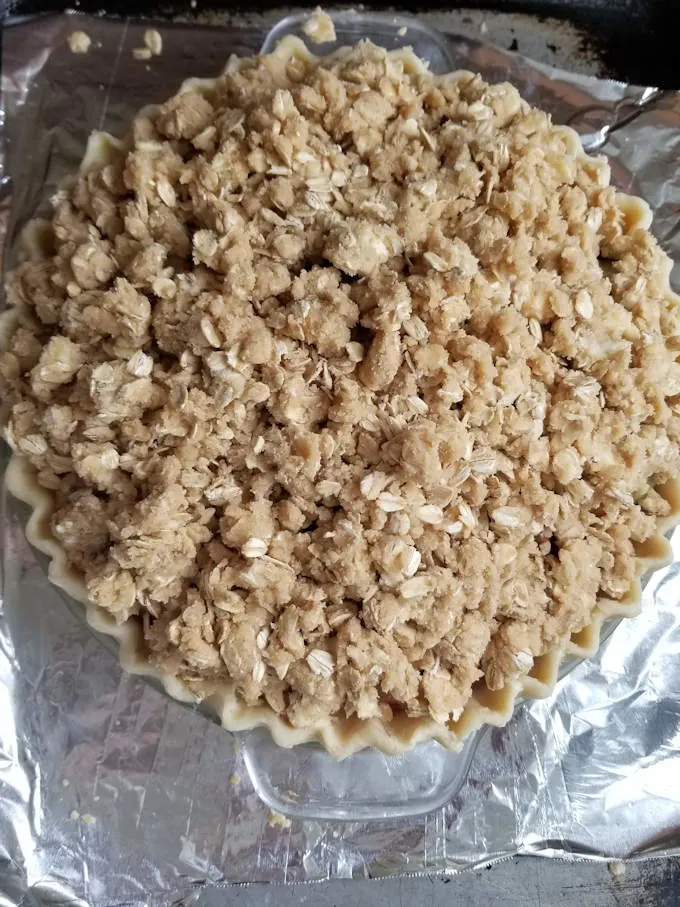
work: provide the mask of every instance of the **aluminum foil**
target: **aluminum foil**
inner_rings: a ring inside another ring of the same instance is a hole
[[[199,894],[201,888],[250,881],[302,882],[337,877],[380,876],[410,872],[456,872],[520,853],[590,859],[641,858],[680,851],[680,564],[658,572],[646,586],[642,616],[621,622],[597,657],[572,669],[549,700],[521,703],[508,727],[482,733],[461,784],[444,806],[418,816],[384,819],[340,821],[274,816],[255,791],[244,756],[253,750],[252,739],[243,747],[204,715],[177,704],[139,678],[127,676],[50,583],[22,536],[23,508],[6,498],[2,499],[3,597],[0,624],[0,903],[155,904]],[[64,174],[79,164],[89,130],[102,127],[119,134],[135,108],[168,95],[183,77],[215,75],[229,54],[256,52],[265,36],[257,28],[165,26],[163,55],[150,61],[134,61],[131,50],[142,45],[143,26],[94,18],[49,17],[5,29],[2,72],[4,153],[0,175],[0,221],[9,261],[19,227],[44,203]],[[515,82],[525,97],[583,133],[587,145],[610,155],[616,184],[646,198],[655,212],[654,230],[669,253],[680,259],[680,98],[677,94],[555,71],[483,44],[449,35],[456,65]],[[393,793],[413,797],[407,764],[377,756],[362,763],[365,771],[393,777]],[[85,30],[94,41],[87,56],[72,56],[64,40],[75,27]],[[436,763],[431,747],[419,757],[427,770]],[[680,529],[672,540],[680,562]]]

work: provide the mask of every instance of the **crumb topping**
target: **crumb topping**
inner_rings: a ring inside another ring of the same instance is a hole
[[[491,85],[470,74],[439,78],[363,42],[350,51],[314,60],[279,54],[239,61],[213,82],[194,83],[159,107],[141,111],[121,149],[110,147],[56,195],[52,220],[40,227],[42,251],[13,270],[7,291],[19,317],[0,364],[8,441],[35,466],[40,484],[54,493],[53,533],[85,580],[90,598],[121,621],[136,617],[142,624],[150,659],[172,671],[201,696],[229,679],[245,704],[265,703],[296,726],[314,726],[338,715],[389,719],[396,711],[446,722],[459,717],[480,677],[495,690],[589,623],[598,597],[622,598],[635,578],[636,550],[670,508],[658,488],[678,471],[679,315],[668,291],[669,263],[631,205],[616,199],[605,160],[584,156],[572,138],[507,84]]]

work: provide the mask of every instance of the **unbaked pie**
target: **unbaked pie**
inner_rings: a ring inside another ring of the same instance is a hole
[[[266,724],[282,745],[318,739],[337,757],[369,744],[394,753],[433,737],[451,748],[479,724],[507,721],[516,696],[549,692],[563,654],[593,652],[604,616],[636,612],[642,572],[669,557],[663,533],[679,516],[680,332],[677,301],[669,287],[670,262],[649,232],[650,215],[643,202],[614,192],[606,160],[585,155],[577,135],[523,101],[515,89],[466,72],[434,76],[409,51],[387,52],[366,41],[319,59],[291,38],[268,56],[230,61],[222,77],[188,82],[167,103],[140,111],[123,141],[95,134],[79,173],[54,197],[52,218],[29,227],[22,261],[9,277],[1,368],[5,434],[14,451],[7,478],[12,491],[33,506],[28,538],[51,556],[51,580],[85,603],[90,621],[119,639],[124,666],[160,676],[174,696],[208,701],[229,730]]]

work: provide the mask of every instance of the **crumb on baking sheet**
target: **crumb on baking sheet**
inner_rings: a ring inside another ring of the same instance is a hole
[[[92,43],[90,36],[85,32],[81,30],[75,30],[68,37],[67,42],[72,53],[77,54],[84,54],[88,53]]]
[[[137,47],[132,49],[132,55],[135,60],[144,61],[151,59],[152,55],[152,51],[147,47]]]
[[[336,40],[336,33],[334,24],[331,18],[321,7],[317,7],[303,25],[303,33],[315,43],[328,43]]]
[[[184,91],[136,117],[127,146],[109,152],[57,196],[45,258],[20,264],[9,278],[8,296],[21,315],[9,347],[0,357],[1,394],[10,407],[6,433],[14,449],[34,464],[40,484],[54,494],[53,534],[86,582],[90,598],[120,620],[139,619],[152,661],[169,669],[199,695],[228,680],[246,705],[267,705],[298,727],[316,726],[335,714],[389,720],[396,711],[447,723],[461,714],[478,679],[498,690],[588,624],[598,597],[623,598],[636,577],[636,548],[653,534],[669,506],[656,488],[679,470],[680,321],[667,292],[668,260],[634,211],[620,208],[605,161],[575,153],[564,133],[507,84],[490,85],[477,76],[441,79],[365,43],[344,56],[318,62],[267,56],[240,61],[211,85]]]

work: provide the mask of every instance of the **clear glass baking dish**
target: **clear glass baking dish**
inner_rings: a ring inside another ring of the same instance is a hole
[[[309,12],[293,14],[281,20],[270,29],[262,45],[261,53],[270,53],[283,37],[292,35],[304,41],[313,53],[326,56],[341,47],[354,45],[362,39],[369,39],[375,44],[389,50],[410,46],[418,57],[427,62],[431,71],[439,74],[455,70],[454,49],[451,43],[413,17],[386,13],[356,11],[352,9],[328,12],[336,30],[336,41],[313,44],[303,31],[303,26],[310,16]]]

